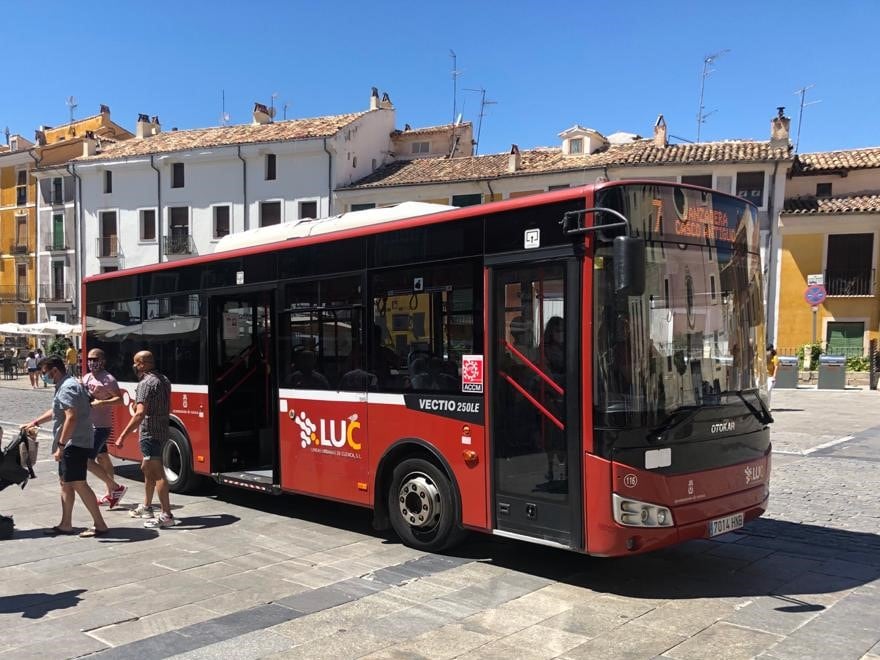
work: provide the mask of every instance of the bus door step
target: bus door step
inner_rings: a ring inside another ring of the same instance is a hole
[[[270,470],[261,471],[240,471],[220,473],[215,474],[215,478],[219,484],[231,486],[273,494],[277,494],[281,492],[279,484],[272,484],[272,474]]]

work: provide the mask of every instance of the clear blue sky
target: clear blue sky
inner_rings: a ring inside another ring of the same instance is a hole
[[[77,97],[77,118],[95,114],[101,102],[111,106],[113,119],[133,131],[137,113],[158,114],[164,127],[194,128],[220,124],[222,89],[232,124],[249,122],[253,101],[269,103],[274,92],[280,119],[286,102],[288,119],[366,110],[371,85],[388,92],[396,107],[398,127],[443,124],[453,119],[452,48],[458,57],[457,110],[477,127],[481,94],[466,90],[484,88],[490,101],[483,118],[480,153],[558,144],[558,132],[578,123],[606,134],[621,130],[649,136],[658,113],[664,113],[671,135],[694,140],[704,56],[725,50],[705,83],[703,141],[740,138],[769,139],[769,122],[779,104],[792,119],[792,139],[797,129],[798,88],[812,83],[804,113],[800,152],[880,146],[877,26],[880,22],[880,3],[872,1],[720,2],[479,1],[431,3],[417,0],[356,2],[150,0],[107,2],[45,0],[41,2],[4,2],[2,51],[7,73],[0,97],[0,126],[31,139],[39,124],[57,125],[68,121],[67,97]]]

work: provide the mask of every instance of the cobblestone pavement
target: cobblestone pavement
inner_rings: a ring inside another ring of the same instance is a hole
[[[477,534],[449,555],[422,554],[372,530],[368,511],[303,497],[267,497],[235,490],[214,490],[198,496],[173,496],[181,526],[165,530],[147,530],[119,509],[106,514],[114,533],[99,539],[43,536],[43,529],[58,522],[58,487],[44,441],[36,481],[0,492],[0,511],[16,515],[16,538],[0,543],[0,653],[9,658],[303,658],[718,658],[880,658],[880,393],[860,389],[835,392],[802,389],[774,392],[774,454],[768,515],[737,532],[643,556],[610,561]],[[7,433],[48,406],[52,395],[5,381],[0,384],[0,423]],[[134,505],[142,491],[135,465],[117,468],[130,490],[124,503]],[[74,522],[84,526],[88,516],[78,503]]]

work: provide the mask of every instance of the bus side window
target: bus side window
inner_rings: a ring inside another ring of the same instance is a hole
[[[378,391],[438,391],[452,393],[461,393],[460,365],[462,356],[478,351],[482,341],[480,319],[482,276],[479,261],[465,260],[460,262],[415,266],[385,271],[371,275],[370,288],[372,321],[368,343],[370,350],[368,370],[377,377]]]
[[[281,363],[283,370],[279,377],[279,386],[307,389],[359,389],[348,385],[355,380],[343,378],[350,372],[363,369],[362,332],[364,314],[361,296],[362,288],[360,276],[344,276],[316,281],[289,283],[285,289],[285,310],[281,325]]]

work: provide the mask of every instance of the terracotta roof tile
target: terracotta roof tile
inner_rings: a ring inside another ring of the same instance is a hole
[[[815,198],[817,197],[810,197],[790,198],[785,200],[783,214],[792,215],[843,214],[868,213],[880,213],[880,194],[859,194],[855,195]]]
[[[769,142],[745,141],[714,142],[697,144],[675,144],[657,148],[651,140],[639,140],[624,144],[612,145],[604,151],[588,155],[564,156],[559,148],[541,148],[521,151],[520,168],[514,173],[508,172],[509,153],[457,158],[428,158],[409,161],[394,161],[346,188],[352,189],[489,179],[615,166],[644,166],[670,164],[758,163],[792,159],[787,148],[771,149]]]
[[[802,154],[798,154],[792,172],[796,176],[814,175],[819,173],[846,170],[876,168],[880,168],[880,147],[870,147],[870,148],[847,150]]]
[[[76,160],[111,160],[157,153],[164,153],[229,145],[309,139],[331,136],[366,113],[360,112],[347,114],[285,121],[257,125],[249,124],[164,132],[142,139],[129,139],[107,147],[94,156],[82,157]]]
[[[397,129],[391,133],[394,136],[408,136],[438,133],[444,133],[449,131],[456,125],[452,124],[445,124],[443,125],[404,129]],[[468,122],[462,122],[458,127],[470,127],[472,123]]]

